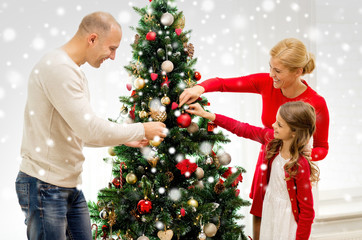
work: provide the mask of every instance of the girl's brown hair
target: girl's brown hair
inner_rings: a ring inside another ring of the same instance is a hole
[[[308,52],[304,44],[299,40],[295,38],[286,38],[276,44],[270,51],[271,57],[279,59],[284,66],[293,72],[300,68],[304,69],[302,75],[310,73],[314,70],[315,66],[315,58],[312,53]]]
[[[289,102],[282,105],[279,109],[279,114],[282,119],[286,122],[295,135],[295,136],[289,150],[291,154],[291,159],[286,163],[284,167],[285,171],[289,174],[291,178],[296,176],[298,172],[298,160],[301,154],[303,156],[303,150],[308,143],[310,139],[315,131],[315,126],[316,118],[315,109],[310,104],[300,101],[294,102]],[[266,158],[269,160],[271,159],[276,155],[283,144],[283,141],[279,139],[273,139],[268,143],[267,148],[268,149]],[[311,170],[311,182],[315,182],[319,180],[319,168],[312,162],[308,160]]]

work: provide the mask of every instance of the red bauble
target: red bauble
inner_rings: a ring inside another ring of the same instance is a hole
[[[140,200],[137,205],[137,208],[140,214],[150,213],[149,212],[151,211],[152,207],[152,202],[148,200]]]
[[[121,180],[120,177],[117,177],[113,179],[112,183],[116,188],[120,188],[121,184]]]
[[[146,38],[148,41],[155,41],[156,39],[156,33],[151,31],[147,33]]]
[[[197,81],[201,79],[201,74],[199,72],[195,72],[194,75],[195,80]]]
[[[185,209],[183,208],[181,208],[180,212],[181,216],[183,216],[184,217],[186,213]]]
[[[187,128],[191,123],[191,116],[189,114],[185,113],[181,114],[177,119],[177,123],[180,128]]]
[[[214,122],[208,122],[207,124],[207,128],[208,132],[213,132],[214,130],[217,126]]]

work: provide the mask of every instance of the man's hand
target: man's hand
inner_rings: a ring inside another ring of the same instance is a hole
[[[125,145],[129,147],[137,148],[141,148],[147,146],[149,143],[150,142],[146,139],[141,139],[143,140],[129,142],[124,144]]]
[[[188,88],[183,91],[179,98],[180,104],[179,102],[179,107],[181,107],[184,103],[189,104],[195,102],[201,95],[206,90],[201,86],[197,85],[191,88]]]
[[[167,129],[165,124],[161,122],[145,122],[147,123],[143,123],[143,124],[145,131],[145,136],[148,140],[152,140],[156,137],[159,137],[162,142],[165,136],[166,138],[167,134]]]

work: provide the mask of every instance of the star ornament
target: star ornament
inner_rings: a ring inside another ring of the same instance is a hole
[[[184,159],[176,165],[176,169],[177,168],[182,172],[180,173],[186,176],[184,177],[190,177],[191,173],[193,173],[196,169],[198,167],[196,163],[191,163],[189,159]]]

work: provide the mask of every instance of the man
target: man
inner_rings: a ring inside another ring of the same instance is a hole
[[[83,145],[98,146],[112,146],[124,144],[134,147],[145,146],[148,142],[156,137],[165,138],[165,125],[159,122],[139,123],[124,125],[111,122],[97,117],[92,110],[89,101],[89,95],[87,79],[79,67],[86,62],[97,69],[107,59],[114,60],[122,35],[121,27],[110,14],[102,12],[95,12],[84,17],[77,32],[72,39],[60,48],[52,51],[46,55],[36,64],[29,77],[28,90],[28,97],[24,117],[24,130],[21,150],[22,160],[19,173],[16,181],[16,188],[20,205],[26,216],[27,233],[28,239],[34,239],[65,240],[67,237],[71,239],[87,240],[92,238],[89,214],[86,201],[81,190],[77,188],[81,183],[82,165],[84,161],[82,151]]]

